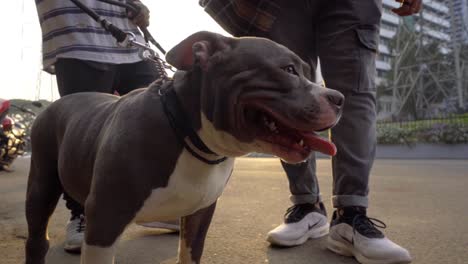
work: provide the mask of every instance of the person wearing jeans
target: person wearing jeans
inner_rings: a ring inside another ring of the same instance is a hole
[[[374,159],[376,147],[376,87],[375,82],[376,68],[375,64],[379,40],[379,31],[382,12],[382,0],[329,0],[325,1],[305,0],[290,1],[280,0],[201,0],[200,3],[207,13],[227,31],[237,37],[246,36],[265,37],[284,45],[296,53],[305,61],[312,66],[311,75],[313,81],[319,58],[323,77],[328,87],[339,91],[345,95],[345,103],[341,119],[335,127],[331,129],[331,137],[337,148],[337,155],[332,157],[333,191],[332,202],[335,209],[329,226],[325,209],[321,200],[319,187],[316,175],[315,156],[300,164],[282,164],[288,178],[293,206],[287,210],[283,224],[269,232],[267,239],[270,243],[285,246],[293,246],[302,244],[310,238],[316,238],[329,234],[327,247],[334,252],[347,256],[355,256],[360,263],[411,263],[411,257],[408,251],[390,240],[376,227],[386,227],[382,221],[367,217],[369,178]],[[393,10],[396,14],[403,16],[417,13],[421,7],[421,0],[405,0],[400,7]]]

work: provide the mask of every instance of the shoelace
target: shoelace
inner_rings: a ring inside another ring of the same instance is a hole
[[[85,221],[85,217],[81,215],[79,218],[79,222],[78,222],[76,231],[79,233],[83,232],[85,229],[86,225]]]
[[[285,215],[284,214],[285,219],[288,219],[289,221],[293,221],[301,219],[301,217],[296,215],[300,210],[299,205],[295,204],[287,209]]]
[[[294,210],[297,209],[298,205],[294,205],[290,207],[286,210],[285,217],[287,215]]]
[[[313,204],[295,204],[287,209],[285,214],[284,216],[286,220],[286,222],[295,222],[299,221],[307,214],[311,212],[315,209]]]
[[[383,237],[383,233],[379,230],[376,227],[384,229],[388,226],[382,221],[375,218],[370,218],[368,217],[364,214],[359,214],[355,216],[354,217],[352,223],[354,233],[356,230],[361,234],[366,236],[367,237]]]

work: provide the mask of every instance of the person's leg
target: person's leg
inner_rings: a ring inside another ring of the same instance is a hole
[[[412,261],[408,252],[386,238],[376,227],[379,223],[367,217],[366,210],[368,203],[368,189],[369,177],[374,158],[376,145],[376,136],[375,63],[378,44],[380,18],[381,14],[381,1],[377,0],[358,1],[352,0],[331,0],[323,3],[319,17],[318,52],[321,63],[323,76],[327,87],[338,90],[345,95],[345,103],[341,119],[332,130],[332,140],[337,146],[337,155],[332,158],[333,180],[333,206],[337,209],[334,213],[330,229],[328,248],[337,253],[349,256],[354,256],[362,263],[406,263]]]
[[[67,58],[59,58],[55,64],[56,77],[59,93],[61,97],[70,94],[81,92],[94,92],[113,93],[112,89],[116,75],[115,65],[103,63]]]
[[[281,162],[288,179],[293,206],[288,209],[285,215],[284,223],[269,232],[267,238],[270,243],[285,246],[294,246],[304,243],[307,239],[320,237],[328,233],[328,226],[325,208],[321,202],[319,186],[316,175],[316,168],[315,155],[312,155],[307,161],[299,164],[290,164]],[[315,35],[315,31],[313,19],[316,8],[316,3],[302,0],[292,4],[281,6],[281,11],[269,33],[257,31],[252,31],[251,35],[268,38],[287,47],[296,53],[306,62],[311,66],[311,80],[315,81],[317,62]]]
[[[148,61],[141,61],[136,63],[118,65],[118,74],[119,76],[114,88],[120,95],[124,95],[136,89],[146,87],[150,84],[155,81],[160,77],[157,70],[155,63]]]
[[[333,207],[355,206],[368,207],[368,188],[369,176],[375,155],[376,139],[375,122],[376,118],[375,99],[375,62],[378,45],[380,14],[380,7],[379,0],[369,0],[360,2],[352,0],[340,1],[336,0],[327,2],[321,9],[321,14],[319,18],[318,51],[321,62],[323,76],[327,87],[338,90],[345,95],[345,103],[341,119],[331,132],[332,141],[337,145],[337,154],[332,159],[332,164],[334,181],[333,192]]]
[[[61,97],[71,94],[81,92],[95,92],[112,93],[112,87],[114,82],[115,72],[115,66],[108,64],[72,59],[58,59],[55,65],[56,76],[59,92]],[[84,210],[83,206],[71,198],[65,191],[63,197],[66,202],[66,206],[71,212],[71,218],[67,224],[66,233],[66,240],[63,248],[68,252],[77,253],[81,252],[81,246],[84,236],[85,225],[84,220]]]
[[[373,163],[376,143],[375,121],[376,117],[375,100],[375,62],[379,33],[380,9],[379,0],[361,1],[367,3],[359,3],[353,0],[333,0],[322,6],[319,21],[320,29],[318,33],[318,51],[321,62],[323,76],[327,87],[338,90],[345,95],[345,102],[343,112],[340,120],[336,126],[332,128],[331,137],[337,148],[337,154],[332,159],[332,164],[334,184],[333,189],[333,206],[337,208],[351,206],[368,207],[368,185],[370,171]],[[368,17],[361,22],[360,13],[365,13]]]
[[[288,178],[290,192],[291,194],[290,199],[293,204],[307,204],[305,203],[313,204],[321,201],[318,181],[316,175],[316,166],[315,153],[313,153],[311,157],[306,161],[302,163],[296,164],[291,164],[281,161],[282,166]]]

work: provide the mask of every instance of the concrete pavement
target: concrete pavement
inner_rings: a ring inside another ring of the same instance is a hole
[[[384,231],[389,237],[409,249],[415,259],[413,263],[424,264],[468,264],[468,160],[379,160],[375,163],[371,185],[371,202],[369,215],[384,221],[389,227]],[[291,248],[272,248],[265,240],[265,236],[268,231],[281,223],[285,210],[289,205],[287,180],[277,159],[269,158],[242,158],[237,161],[233,176],[219,202],[206,242],[203,263],[218,264],[258,264],[263,263],[282,264],[286,263],[295,264],[348,264],[357,263],[351,258],[337,256],[326,249],[326,239],[310,240],[302,246]],[[24,200],[29,159],[21,158],[16,161],[14,173],[0,172],[0,264],[15,264],[22,263],[24,259],[23,246],[27,233],[24,215]],[[164,230],[150,229],[132,225],[123,236],[117,250],[116,264],[175,263],[178,237]],[[64,226],[68,216],[62,201],[58,206],[51,220],[49,231],[51,246],[47,259],[48,264],[79,264],[79,257],[63,253],[62,246],[64,235]],[[331,169],[329,160],[323,159],[318,161],[318,175],[327,208],[331,214],[330,200],[331,186]]]

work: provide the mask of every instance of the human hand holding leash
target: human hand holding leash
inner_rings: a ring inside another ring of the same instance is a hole
[[[409,16],[417,13],[421,10],[422,6],[422,0],[394,0],[397,2],[401,3],[401,7],[392,9],[392,11],[396,14],[400,16]]]
[[[149,26],[150,22],[150,12],[148,8],[140,1],[136,0],[132,0],[134,1],[129,1],[131,5],[135,7],[138,10],[136,14],[133,10],[128,9],[127,12],[128,17],[132,20],[134,24],[141,28],[145,28]]]

